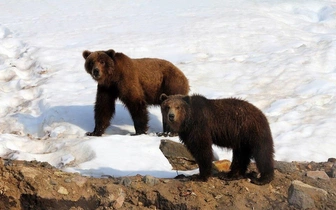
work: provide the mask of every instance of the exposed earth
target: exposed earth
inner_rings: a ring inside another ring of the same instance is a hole
[[[187,177],[179,179],[166,179],[140,175],[129,177],[107,177],[97,178],[85,177],[75,173],[67,173],[53,167],[47,163],[32,161],[19,161],[0,158],[0,210],[31,209],[37,210],[42,209],[119,209],[310,209],[336,209],[336,182],[335,175],[336,161],[333,157],[326,162],[321,163],[307,162],[303,163],[293,162],[276,162],[275,179],[269,184],[260,186],[250,183],[248,179],[233,181],[220,180],[216,174],[206,182],[195,181]],[[293,180],[298,180],[313,187],[320,188],[314,192],[310,192],[310,187],[296,191],[296,197],[289,193],[289,189]],[[316,178],[313,174],[308,176],[308,172],[324,172],[329,176]],[[255,166],[251,163],[251,167],[255,170]]]

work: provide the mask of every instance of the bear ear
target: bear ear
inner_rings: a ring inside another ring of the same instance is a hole
[[[84,50],[82,54],[84,59],[88,59],[86,58],[92,53],[90,51],[86,50],[85,51]]]
[[[105,51],[106,54],[113,59],[115,56],[115,51],[112,49]]]
[[[190,104],[190,96],[184,96],[182,99],[188,104]]]
[[[159,99],[161,103],[167,99],[169,97],[167,95],[163,93],[164,94],[161,94]]]

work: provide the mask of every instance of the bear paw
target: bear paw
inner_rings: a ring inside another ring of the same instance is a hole
[[[88,132],[87,131],[86,136],[102,136],[102,134],[99,134],[95,132]]]

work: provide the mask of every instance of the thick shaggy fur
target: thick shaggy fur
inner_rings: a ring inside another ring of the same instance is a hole
[[[82,53],[85,60],[85,70],[98,83],[95,106],[94,110],[95,114],[95,127],[93,132],[88,132],[87,135],[94,136],[101,136],[109,125],[112,118],[115,112],[115,102],[118,98],[122,101],[129,111],[133,120],[136,134],[143,134],[147,132],[148,128],[148,116],[147,105],[159,105],[160,101],[159,98],[162,93],[169,95],[176,94],[187,94],[189,90],[189,86],[188,81],[184,74],[175,66],[171,63],[165,60],[153,58],[132,59],[122,53],[117,53],[113,50],[91,52],[86,50]]]
[[[231,179],[238,179],[246,176],[247,168],[252,158],[255,160],[258,169],[260,173],[260,177],[255,176],[250,176],[252,182],[261,185],[271,182],[274,176],[274,150],[273,141],[269,124],[264,114],[257,108],[246,101],[234,98],[211,100],[199,95],[188,96],[180,95],[168,96],[164,94],[161,97],[161,108],[162,114],[166,116],[167,122],[173,130],[177,132],[181,140],[192,154],[199,165],[200,175],[200,179],[206,181],[211,174],[212,162],[212,144],[222,147],[233,149],[233,156],[230,171],[226,178]]]

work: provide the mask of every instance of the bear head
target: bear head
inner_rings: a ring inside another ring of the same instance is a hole
[[[168,125],[169,125],[174,132],[178,132],[182,131],[186,128],[185,126],[185,122],[189,121],[190,115],[190,108],[189,101],[190,103],[190,98],[189,96],[181,95],[173,95],[167,96],[166,94],[162,94],[160,97],[160,102],[161,110],[163,117]]]
[[[86,72],[92,76],[92,78],[98,82],[98,84],[107,85],[108,85],[112,82],[114,77],[115,77],[115,62],[115,51],[111,49],[107,51],[99,51],[91,52],[87,50],[84,51],[82,55],[85,60],[85,64],[84,64]]]

